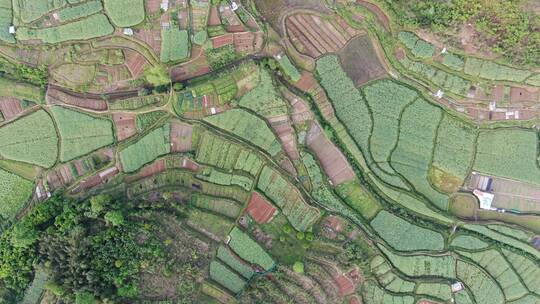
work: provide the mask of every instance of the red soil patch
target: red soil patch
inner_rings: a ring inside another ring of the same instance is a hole
[[[221,19],[220,19],[218,10],[217,6],[211,6],[209,15],[208,20],[208,25],[211,26],[216,26],[221,24]]]
[[[113,116],[113,120],[115,124],[116,128],[116,133],[118,141],[122,141],[136,134],[136,115],[133,113],[114,113]]]
[[[330,179],[333,185],[338,185],[346,181],[352,180],[355,176],[354,172],[345,157],[337,147],[327,138],[322,129],[317,123],[314,123],[307,135],[306,142],[309,148],[314,152],[321,163],[323,169]]]
[[[335,216],[328,216],[325,221],[323,225],[326,227],[331,229],[336,232],[341,232],[343,229],[343,222],[339,217]]]
[[[59,90],[49,87],[46,96],[46,100],[48,104],[67,104],[76,106],[81,107],[87,109],[99,111],[105,111],[108,107],[106,101],[100,99],[96,99],[86,98],[69,95]]]
[[[384,27],[387,31],[390,31],[390,21],[388,17],[377,5],[367,1],[361,0],[357,0],[357,3],[362,6],[363,6],[369,10],[376,15],[377,19]]]
[[[285,170],[290,174],[295,177],[299,176],[298,175],[295,168],[293,164],[289,158],[283,158],[283,159],[280,163],[280,167]]]
[[[176,122],[171,123],[170,134],[170,138],[172,146],[171,147],[171,152],[186,152],[191,151],[192,147],[192,139],[193,127],[187,124]]]
[[[363,304],[362,300],[358,297],[358,296],[354,295],[348,300],[348,304]]]
[[[491,95],[491,100],[498,102],[502,101],[504,97],[504,86],[502,85],[496,85],[492,88]]]
[[[246,28],[242,25],[228,25],[230,26],[226,26],[226,31],[230,33],[234,33],[245,32],[246,30]]]
[[[397,48],[394,53],[397,59],[401,61],[402,60],[406,58],[406,52],[401,48]]]
[[[24,111],[18,99],[11,97],[0,97],[0,111],[2,114],[5,120],[9,120],[15,117]]]
[[[255,39],[255,34],[251,32],[244,32],[242,33],[234,33],[233,36],[234,43],[235,49],[238,52],[246,52],[250,53],[255,51],[254,45]]]
[[[97,186],[101,184],[107,183],[108,181],[119,173],[119,169],[116,167],[111,167],[111,168],[104,170],[99,173],[92,176],[87,179],[83,180],[77,187],[72,190],[72,193],[77,193],[88,190]]]
[[[538,102],[539,100],[538,88],[515,87],[511,87],[510,90],[510,102],[512,103],[523,102]]]
[[[147,65],[150,65],[146,58],[142,55],[139,53],[132,50],[128,50],[126,49],[124,50],[125,60],[125,64],[129,70],[132,75],[133,78],[137,78],[142,75]]]
[[[160,11],[161,0],[146,0],[146,7],[147,13],[152,14]]]
[[[293,84],[303,91],[308,93],[313,96],[318,108],[321,112],[322,116],[327,120],[331,120],[335,118],[335,114],[332,106],[326,95],[325,91],[319,84],[312,74],[306,71],[302,73],[301,79],[297,82]]]
[[[342,48],[351,38],[357,34],[357,31],[349,26],[344,20],[337,16],[331,20],[327,20],[312,14],[297,14],[289,17],[285,20],[286,29],[291,41],[295,47],[300,53],[316,58],[328,52],[335,52]]]
[[[277,211],[277,209],[269,202],[266,199],[256,192],[253,192],[249,202],[246,210],[255,221],[260,224],[267,223],[271,220]]]
[[[352,280],[343,274],[340,274],[336,276],[335,275],[334,280],[337,284],[339,289],[339,293],[341,297],[351,294],[355,291],[356,287]]]
[[[233,34],[226,34],[224,35],[212,38],[211,39],[213,48],[220,48],[220,47],[228,45],[233,44],[234,40],[233,39]]]
[[[46,178],[48,186],[51,191],[65,186],[69,184],[74,181],[74,177],[68,163],[60,166],[53,171],[49,171]]]

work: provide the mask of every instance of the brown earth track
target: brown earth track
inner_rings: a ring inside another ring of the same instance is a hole
[[[48,104],[66,104],[97,111],[106,111],[108,107],[106,101],[99,99],[94,99],[90,96],[87,98],[73,95],[59,90],[53,86],[49,86],[46,96],[46,100]]]
[[[368,1],[362,0],[358,0],[356,1],[359,5],[363,6],[375,14],[378,20],[383,26],[387,31],[391,32],[390,21],[389,17],[388,17],[380,7]]]

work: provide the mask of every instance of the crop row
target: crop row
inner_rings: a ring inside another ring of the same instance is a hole
[[[170,124],[167,124],[162,127],[155,129],[133,144],[124,149],[120,153],[120,159],[123,166],[123,170],[126,172],[134,172],[146,164],[154,160],[158,157],[169,153],[171,148],[170,141]]]
[[[215,135],[209,132],[204,132],[200,141],[196,158],[198,162],[220,168],[228,171],[231,170],[241,170],[246,172],[255,177],[257,176],[264,163],[257,154],[249,150],[238,144],[233,143]]]
[[[251,190],[254,181],[250,178],[245,176],[235,174],[227,173],[212,169],[203,171],[205,172],[197,175],[197,178],[203,180],[207,181],[211,183],[222,185],[236,185],[241,187],[247,191]]]
[[[267,271],[273,268],[276,265],[271,257],[259,244],[254,241],[246,234],[236,227],[235,226],[229,235],[230,237],[229,245],[232,250],[240,257],[246,261],[250,263],[258,265]]]
[[[415,225],[384,210],[379,212],[375,218],[370,223],[371,227],[394,249],[402,251],[427,250],[444,250],[444,239],[440,233],[424,228]]]
[[[236,218],[241,210],[238,204],[233,201],[227,200],[228,199],[216,198],[200,194],[201,195],[193,195],[191,201],[192,204],[197,207],[203,209],[218,213],[230,218]]]
[[[40,28],[32,28],[22,27],[18,28],[16,35],[18,40],[29,40],[38,39],[44,42],[53,44],[71,40],[85,40],[108,35],[113,33],[114,29],[104,14],[96,14],[74,22],[68,23],[54,27]]]
[[[270,155],[275,156],[281,151],[281,145],[274,134],[262,119],[242,109],[233,109],[223,113],[205,118],[205,121],[219,128],[227,131],[245,140],[250,142],[269,153]]]
[[[305,231],[315,223],[320,218],[320,212],[318,209],[307,204],[297,189],[291,184],[277,171],[267,166],[265,166],[262,171],[258,182],[257,187],[259,189],[278,206],[294,228],[300,231]]]
[[[266,69],[261,67],[258,72],[259,78],[256,87],[245,94],[240,100],[239,105],[254,111],[265,117],[287,114],[287,105],[274,87],[270,73]]]

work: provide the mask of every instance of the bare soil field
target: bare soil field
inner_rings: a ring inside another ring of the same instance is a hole
[[[233,44],[234,40],[233,38],[233,34],[229,33],[221,36],[215,37],[211,39],[213,48],[220,48],[220,47]]]
[[[3,116],[5,121],[11,120],[13,118],[17,116],[24,111],[18,99],[11,97],[0,97],[0,111]]]
[[[268,118],[269,123],[278,136],[282,144],[284,149],[287,154],[292,160],[296,160],[300,158],[300,157],[296,143],[296,139],[295,133],[292,127],[287,115],[280,116]]]
[[[335,52],[341,49],[350,39],[358,34],[356,30],[352,28],[340,17],[334,16],[329,20],[313,14],[295,14],[287,18],[285,22],[288,35],[292,43],[299,52],[314,58],[330,52]]]
[[[46,100],[48,104],[66,104],[76,106],[87,109],[99,111],[104,111],[108,109],[106,101],[99,99],[84,98],[71,95],[51,87],[48,88],[46,96]]]
[[[174,67],[170,69],[170,75],[173,81],[183,81],[189,79],[209,73],[211,69],[207,60],[202,50],[199,46],[193,45],[192,50],[192,60],[186,63],[181,64]],[[196,58],[193,56],[197,56]]]
[[[285,98],[290,104],[292,108],[291,117],[294,125],[299,125],[306,121],[313,120],[313,115],[310,108],[304,100],[287,90],[282,90],[282,94]]]
[[[233,36],[234,43],[235,49],[238,52],[242,52],[251,53],[255,51],[255,47],[254,47],[256,35],[254,33],[250,32],[244,32],[240,33],[234,33]]]
[[[117,140],[122,141],[136,134],[137,133],[136,128],[136,115],[132,113],[116,113],[112,116],[115,125]]]
[[[221,20],[219,14],[217,6],[211,6],[210,9],[210,11],[208,19],[208,25],[211,26],[221,25]]]
[[[141,54],[132,50],[125,49],[124,51],[125,59],[125,64],[131,73],[133,78],[137,78],[142,75],[146,67],[150,65],[146,58]]]
[[[159,27],[159,23],[157,28],[149,29],[141,29],[136,31],[135,36],[138,39],[144,42],[149,45],[154,52],[159,55],[161,52],[161,30]]]
[[[263,15],[266,21],[270,23],[273,28],[282,36],[285,34],[282,27],[282,22],[286,14],[294,10],[312,10],[321,13],[329,13],[328,8],[324,5],[324,1],[318,0],[254,0],[255,3],[259,12]]]
[[[340,150],[327,138],[322,129],[317,123],[313,123],[311,128],[307,135],[306,142],[308,146],[316,155],[321,164],[323,169],[330,179],[333,185],[338,185],[346,181],[352,180],[355,176],[354,172],[348,163],[347,160]]]
[[[193,127],[187,124],[176,122],[171,123],[170,134],[171,144],[172,144],[171,148],[171,152],[189,152],[192,148],[192,139]]]
[[[125,178],[125,182],[130,183],[134,181],[149,177],[165,171],[167,169],[166,166],[166,162],[164,158],[162,158],[150,164],[145,166],[137,173],[133,175],[130,175]]]
[[[539,90],[538,88],[526,87],[511,87],[510,90],[510,101],[511,103],[515,103],[528,102],[535,103],[539,102]]]
[[[156,13],[160,11],[161,0],[148,0],[144,2],[146,3],[146,9],[147,13],[152,14]]]
[[[341,64],[347,74],[354,82],[358,86],[362,85],[370,81],[384,77],[387,74],[384,66],[377,54],[372,42],[368,35],[362,35],[351,40],[339,53]]]
[[[273,217],[276,213],[277,209],[261,195],[257,192],[253,192],[248,204],[246,210],[255,221],[260,224],[270,222]]]

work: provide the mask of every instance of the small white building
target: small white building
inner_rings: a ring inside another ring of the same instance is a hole
[[[124,28],[123,30],[123,34],[127,36],[133,36],[134,34],[133,30],[130,28]]]
[[[473,192],[473,193],[479,200],[481,209],[490,210],[496,210],[496,208],[492,208],[491,206],[494,198],[494,194],[481,191],[477,189],[476,188]]]
[[[165,11],[167,11],[169,7],[169,0],[162,0],[161,5],[160,3],[160,8]]]
[[[16,33],[16,29],[15,26],[11,25],[8,30],[10,34],[14,34]]]
[[[232,11],[236,11],[239,7],[239,5],[234,1],[231,2],[231,7]]]
[[[458,292],[462,290],[464,289],[462,288],[464,288],[462,283],[460,282],[456,282],[451,285],[451,289],[453,293]]]

